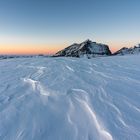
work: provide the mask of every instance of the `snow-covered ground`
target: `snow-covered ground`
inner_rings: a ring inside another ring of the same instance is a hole
[[[119,56],[96,58],[91,59],[81,58],[23,58],[0,60],[0,140],[140,140],[140,60],[140,55],[135,56]]]

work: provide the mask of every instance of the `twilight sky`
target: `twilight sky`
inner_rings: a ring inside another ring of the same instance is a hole
[[[76,42],[79,43],[89,38],[94,41],[108,44],[113,52],[114,51],[122,47],[127,46],[129,47],[138,44],[140,40],[140,0],[0,0],[0,54],[25,54],[48,53],[53,53]]]

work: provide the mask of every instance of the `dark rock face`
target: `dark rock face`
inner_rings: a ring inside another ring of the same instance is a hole
[[[140,54],[140,43],[138,46],[130,47],[132,48],[127,48],[125,47],[119,50],[112,55],[121,55],[134,54]]]
[[[70,57],[80,57],[84,56],[91,57],[98,56],[107,55],[111,55],[111,51],[110,51],[108,46],[103,44],[98,43],[90,41],[91,40],[86,40],[86,41],[79,44],[76,44],[76,43],[58,52],[53,56],[57,57],[61,56]]]

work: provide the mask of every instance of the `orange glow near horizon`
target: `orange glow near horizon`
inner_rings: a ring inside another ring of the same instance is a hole
[[[13,45],[7,44],[0,44],[0,54],[14,54],[25,55],[34,54],[32,55],[37,54],[53,54],[62,49],[70,45],[71,44],[21,44],[23,45],[19,44],[11,44]],[[110,48],[111,51],[114,52],[118,50],[123,47],[130,47],[135,45],[135,43],[134,42],[128,43],[114,42],[116,43],[112,42],[108,42],[105,44],[108,44]]]
[[[57,45],[53,44],[47,45],[49,44],[28,44],[30,45],[24,44],[25,45],[17,44],[13,45],[12,43],[12,45],[8,44],[4,44],[0,45],[0,54],[12,54],[10,55],[14,54],[25,55],[34,54],[32,55],[37,54],[53,54],[58,51],[64,48],[66,46],[63,44]]]

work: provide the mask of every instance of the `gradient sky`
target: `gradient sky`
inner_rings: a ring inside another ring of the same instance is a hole
[[[113,51],[125,46],[129,47],[138,44],[140,40],[140,0],[0,0],[0,54],[25,54],[48,53],[53,53],[76,42],[78,43],[83,41],[89,38],[94,41],[108,44]]]

